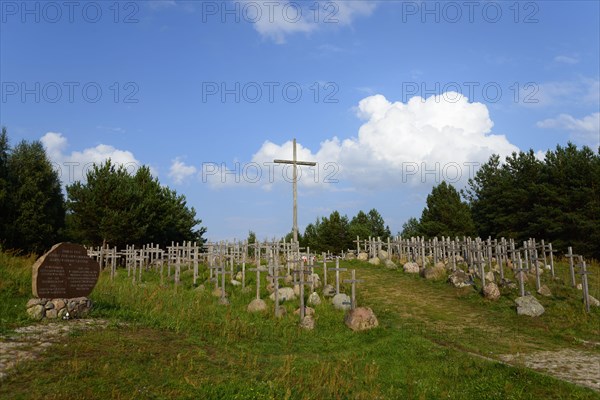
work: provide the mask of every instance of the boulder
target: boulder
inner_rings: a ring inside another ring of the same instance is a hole
[[[473,282],[469,275],[463,271],[459,269],[451,273],[449,277],[448,278],[448,282],[451,283],[454,287],[459,288],[469,286],[473,284]]]
[[[308,278],[308,284],[309,284],[313,283],[315,288],[320,288],[322,285],[319,275],[315,273],[312,273]]]
[[[46,300],[38,298],[31,298],[33,299],[29,299],[26,305],[26,308],[28,308],[32,307],[36,305],[44,305],[46,302]]]
[[[525,315],[535,317],[542,315],[545,311],[543,306],[540,304],[536,298],[530,295],[515,298],[515,302],[517,305],[517,315]]]
[[[45,314],[45,309],[44,305],[38,304],[39,305],[34,305],[31,307],[27,308],[27,312],[30,317],[31,318],[35,320],[40,320],[44,318]]]
[[[314,308],[309,307],[305,306],[305,314],[306,316],[310,315],[314,315],[315,313],[315,312]],[[299,308],[294,311],[294,315],[299,315],[300,313],[300,308]]]
[[[315,292],[314,292],[310,294],[307,301],[309,305],[317,305],[321,304],[321,300],[319,295]]]
[[[346,254],[345,259],[348,260],[354,260],[356,259],[356,255],[352,252],[350,252]]]
[[[295,295],[295,296],[299,296],[300,294],[300,286],[301,285],[297,284],[293,286],[293,291]]]
[[[351,309],[351,300],[349,296],[343,293],[339,293],[333,297],[332,302],[334,308],[342,310],[347,310]]]
[[[331,285],[327,284],[323,289],[323,293],[324,297],[333,297],[336,293],[336,292],[335,288]]]
[[[371,308],[365,307],[359,307],[352,310],[351,309],[345,317],[345,323],[348,327],[354,331],[359,331],[371,329],[378,326],[378,321],[374,313]]]
[[[551,297],[552,295],[551,291],[550,290],[547,285],[541,285],[539,290],[536,292],[539,294],[546,297]]]
[[[306,315],[303,319],[300,324],[300,327],[303,329],[309,330],[313,330],[315,326],[315,321],[314,316],[310,315]]]
[[[374,257],[368,260],[369,264],[375,265],[377,265],[375,266],[380,265],[380,259],[378,257]]]
[[[58,310],[56,309],[47,309],[46,312],[45,317],[49,319],[56,319],[58,315]]]
[[[484,286],[483,291],[484,296],[486,299],[494,301],[499,299],[500,297],[500,292],[498,286],[493,282],[489,282]]]
[[[296,296],[294,292],[294,289],[287,287],[282,287],[284,288],[279,288],[278,292],[279,294],[279,301],[282,302],[296,299]],[[270,299],[274,301],[275,299],[275,293],[272,293],[269,297]]]
[[[273,293],[275,291],[275,287],[274,283],[268,283],[266,287],[266,289],[269,293]]]
[[[289,285],[293,282],[293,278],[291,274],[287,274],[284,279],[284,283],[287,285]]]
[[[358,254],[357,259],[360,261],[367,261],[369,257],[367,253],[362,252]]]
[[[419,265],[415,262],[408,262],[403,265],[403,269],[405,273],[419,274]]]
[[[504,287],[509,289],[514,290],[518,288],[518,286],[516,283],[505,278],[500,281],[499,286]]]
[[[397,270],[398,268],[398,266],[392,261],[388,259],[386,259],[384,263],[385,267],[388,269]]]
[[[235,276],[235,280],[240,281],[242,281],[243,277],[242,271],[239,271]]]
[[[422,270],[421,274],[425,279],[432,280],[436,280],[445,279],[446,277],[446,272],[445,268],[441,267],[427,267]]]
[[[588,295],[588,299],[590,306],[599,307],[600,307],[600,301],[593,297],[594,296]]]
[[[241,286],[241,282],[237,280],[231,280],[230,282],[232,286]]]
[[[229,305],[230,303],[228,298],[226,297],[221,297],[220,299],[219,297],[218,303],[221,305]]]
[[[389,258],[389,255],[387,251],[383,250],[379,250],[378,254],[378,258],[381,260],[385,260]]]
[[[267,308],[266,302],[264,300],[260,299],[255,299],[251,301],[247,307],[247,311],[252,313],[265,311]]]
[[[446,266],[444,262],[440,261],[439,261],[435,264],[435,268],[445,268]]]
[[[222,295],[222,290],[219,286],[219,288],[216,288],[211,292],[212,296],[217,297],[221,297]],[[225,294],[226,296],[226,293]]]

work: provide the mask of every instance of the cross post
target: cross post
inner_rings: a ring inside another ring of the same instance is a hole
[[[293,142],[293,160],[280,160],[278,159],[274,160],[274,163],[285,164],[289,164],[293,165],[293,230],[293,238],[294,242],[298,243],[298,234],[297,211],[297,165],[310,166],[315,166],[316,162],[297,161],[296,139],[294,137]]]

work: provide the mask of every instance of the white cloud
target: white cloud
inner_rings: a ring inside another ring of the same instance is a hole
[[[285,43],[287,36],[299,33],[310,33],[326,26],[349,26],[357,17],[370,15],[376,7],[376,3],[372,1],[361,0],[351,1],[326,1],[300,2],[287,0],[279,2],[262,3],[249,0],[239,1],[244,18],[254,21],[254,28],[264,37],[272,40],[279,45]],[[248,6],[244,8],[244,3],[251,4],[253,8],[259,7],[260,18],[256,10]],[[315,4],[319,6],[317,11]]]
[[[526,88],[524,83],[519,90],[519,103],[527,107],[543,107],[559,105],[598,105],[600,100],[600,81],[596,78],[580,77],[576,79],[568,81],[555,81],[540,83],[530,82]]]
[[[58,169],[61,180],[66,185],[85,178],[87,172],[93,164],[99,164],[104,162],[109,159],[116,165],[123,165],[129,172],[134,172],[142,166],[142,165],[130,151],[121,150],[109,145],[102,144],[79,151],[65,152],[68,146],[68,140],[61,133],[47,132],[40,140],[45,148],[50,159]]]
[[[569,132],[572,140],[578,143],[590,146],[594,149],[598,147],[600,140],[600,113],[596,112],[582,118],[578,119],[568,114],[561,114],[556,117],[537,122],[537,126],[541,128],[554,129],[562,129]]]
[[[359,102],[357,116],[365,120],[356,137],[341,141],[336,137],[322,142],[316,154],[298,143],[298,159],[314,160],[320,163],[332,162],[340,168],[336,177],[340,182],[365,188],[385,188],[392,184],[427,182],[436,183],[443,179],[456,182],[464,181],[472,171],[473,163],[485,163],[494,152],[503,156],[519,150],[502,135],[490,134],[493,126],[487,107],[480,103],[469,103],[467,98],[457,93],[446,93],[426,99],[414,97],[406,103],[389,101],[382,95],[370,96]],[[292,153],[290,141],[280,145],[268,141],[251,157],[256,163],[281,158],[289,159]],[[323,183],[324,174],[320,172],[319,184]],[[306,179],[307,185],[314,186],[313,181]]]
[[[574,57],[563,55],[559,55],[554,58],[554,61],[558,63],[562,63],[572,65],[579,63],[580,60],[576,57]]]
[[[196,174],[198,172],[195,166],[187,165],[178,157],[171,161],[172,163],[169,172],[168,176],[177,184],[181,184],[187,178]]]

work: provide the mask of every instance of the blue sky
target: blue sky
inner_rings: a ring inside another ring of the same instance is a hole
[[[600,135],[599,93],[600,47],[600,7],[597,1],[482,2],[252,1],[177,1],[77,2],[70,7],[62,2],[0,2],[0,124],[6,126],[13,144],[23,139],[43,141],[65,184],[80,177],[88,164],[110,158],[133,169],[136,165],[149,164],[161,182],[186,195],[189,204],[195,207],[212,240],[246,236],[251,229],[261,237],[281,236],[291,229],[291,184],[283,178],[284,169],[269,163],[275,158],[291,158],[291,138],[298,139],[300,159],[318,161],[317,171],[304,170],[299,183],[299,227],[335,210],[351,216],[361,209],[377,208],[395,233],[410,216],[419,216],[431,187],[445,178],[462,188],[471,172],[493,153],[506,154],[519,149],[541,152],[569,141],[597,148]]]

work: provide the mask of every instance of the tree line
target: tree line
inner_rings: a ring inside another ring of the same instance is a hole
[[[585,146],[580,148],[570,143],[546,152],[543,160],[538,159],[533,151],[514,153],[502,161],[498,155],[494,155],[478,170],[465,189],[460,192],[445,182],[435,187],[427,198],[426,205],[419,220],[411,218],[403,225],[402,236],[469,236],[513,238],[519,243],[532,237],[551,241],[556,249],[563,251],[571,245],[577,253],[600,260],[600,150],[596,152]]]
[[[95,165],[87,171],[85,182],[78,181],[66,187],[66,198],[63,193],[58,173],[54,170],[43,146],[39,141],[22,141],[11,149],[6,128],[2,128],[0,135],[0,245],[4,248],[27,252],[41,253],[59,241],[73,241],[89,245],[107,244],[122,247],[126,244],[140,245],[152,242],[166,247],[172,241],[192,240],[202,243],[206,229],[200,226],[201,220],[197,219],[195,209],[187,205],[185,197],[165,186],[152,176],[148,167],[142,166],[133,175],[122,166],[116,166],[109,160],[100,165]]]

